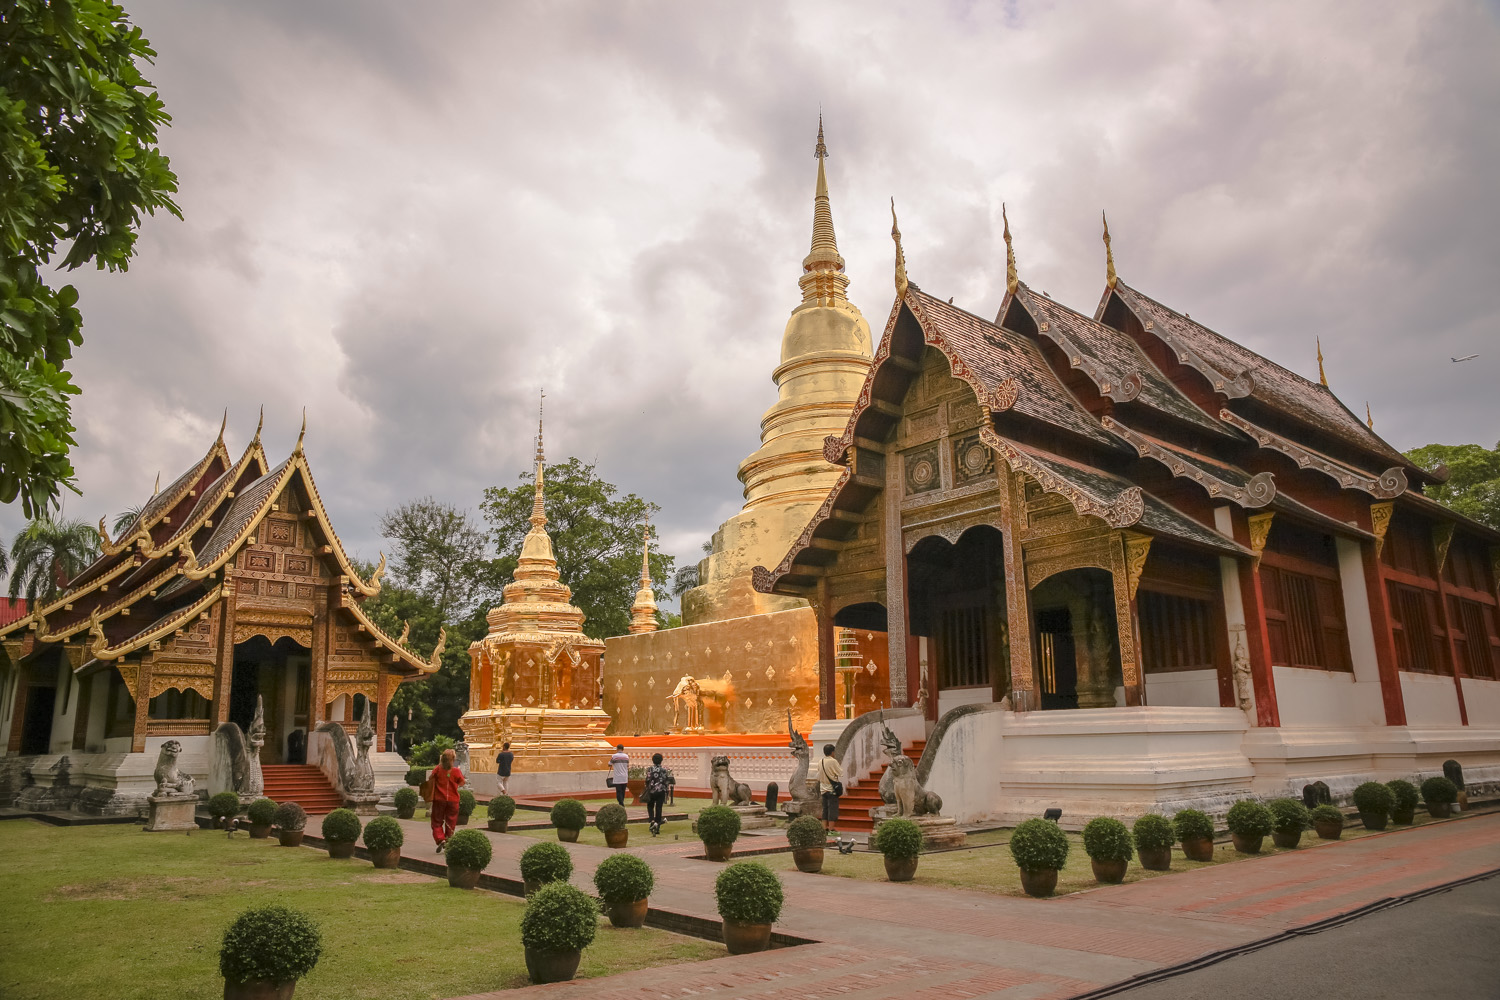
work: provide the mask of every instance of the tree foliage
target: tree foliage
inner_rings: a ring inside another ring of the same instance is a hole
[[[38,517],[58,500],[61,485],[77,491],[67,453],[74,444],[69,398],[78,392],[65,365],[82,339],[76,288],[50,288],[39,273],[62,250],[60,266],[70,270],[91,262],[101,269],[124,270],[131,258],[142,214],[162,209],[181,217],[172,195],[177,181],[157,146],[157,130],[171,120],[140,68],[156,54],[122,8],[106,0],[7,0],[0,8],[0,169],[5,197],[0,197],[0,483],[0,503],[20,499],[27,517]]]
[[[640,574],[643,520],[661,508],[633,494],[618,495],[618,488],[596,476],[594,466],[570,457],[566,463],[545,467],[544,488],[548,527],[563,582],[572,588],[572,603],[585,612],[584,632],[598,638],[625,634]],[[525,473],[517,486],[488,488],[481,508],[500,554],[495,567],[506,578],[514,572],[524,537],[531,527],[529,522],[535,493],[533,473]],[[674,558],[653,550],[649,565],[653,581],[673,579]]]
[[[9,581],[9,593],[12,598],[23,596],[34,603],[50,601],[56,597],[65,583],[90,565],[99,555],[99,537],[95,528],[81,521],[56,519],[44,515],[30,522],[25,530],[16,536],[9,555],[14,569]]]
[[[394,578],[432,603],[440,618],[451,611],[468,612],[490,577],[489,562],[486,558],[486,534],[468,511],[427,497],[394,508],[382,516],[379,527],[383,536],[394,543],[391,571]]]
[[[1424,494],[1467,517],[1500,530],[1500,442],[1491,450],[1476,444],[1452,445],[1433,444],[1414,449],[1405,453],[1412,462],[1430,471],[1445,465],[1450,473],[1447,482],[1424,489]]]

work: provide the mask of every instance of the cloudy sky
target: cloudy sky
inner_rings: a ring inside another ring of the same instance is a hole
[[[753,448],[810,230],[817,113],[826,115],[833,211],[854,299],[878,333],[893,299],[887,199],[896,196],[911,275],[928,291],[990,316],[1004,293],[1001,202],[1007,202],[1023,279],[1086,312],[1102,291],[1099,209],[1108,209],[1119,270],[1130,283],[1313,378],[1320,335],[1333,389],[1399,447],[1500,439],[1500,298],[1493,294],[1500,257],[1500,5],[1474,2],[729,3],[127,3],[159,54],[149,74],[175,120],[161,141],[180,180],[184,220],[150,219],[128,274],[77,273],[87,338],[76,359],[79,486],[65,512],[92,520],[146,498],[158,469],[168,478],[204,452],[228,406],[230,450],[243,448],[264,403],[267,447],[276,459],[290,450],[306,405],[309,456],[342,536],[356,553],[374,558],[382,510],[425,493],[472,507],[486,484],[511,483],[527,468],[539,385],[548,393],[548,455],[597,461],[602,476],[661,505],[663,546],[684,561],[741,501],[734,469]],[[9,538],[20,511],[1,509],[0,530]]]

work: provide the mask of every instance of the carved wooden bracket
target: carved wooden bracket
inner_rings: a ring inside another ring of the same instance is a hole
[[[1394,507],[1393,502],[1374,503],[1370,506],[1371,530],[1375,537],[1375,553],[1378,560],[1381,553],[1386,535],[1393,515]]]

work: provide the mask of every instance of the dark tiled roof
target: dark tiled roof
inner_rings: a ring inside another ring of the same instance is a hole
[[[1316,384],[1129,287],[1122,281],[1115,286],[1114,293],[1180,360],[1200,371],[1216,388],[1230,398],[1246,397],[1285,417],[1360,450],[1409,468],[1411,463],[1344,406],[1327,387]]]
[[[1177,477],[1187,479],[1200,485],[1211,498],[1231,500],[1247,508],[1264,506],[1277,495],[1272,474],[1260,473],[1253,476],[1242,469],[1194,452],[1182,446],[1135,430],[1114,417],[1105,417],[1102,422],[1104,427],[1135,448],[1140,456],[1152,458]]]
[[[207,566],[228,552],[242,532],[261,515],[284,483],[291,460],[289,459],[239,492],[201,550],[196,553],[198,564]]]
[[[1223,426],[1191,401],[1168,380],[1129,336],[1034,292],[1023,283],[1018,287],[1015,297],[1037,323],[1040,333],[1059,346],[1068,357],[1071,365],[1083,371],[1102,394],[1118,402],[1134,402],[1219,435],[1226,435]]]

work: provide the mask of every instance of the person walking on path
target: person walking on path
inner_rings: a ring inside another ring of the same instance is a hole
[[[645,782],[644,797],[647,808],[648,819],[652,836],[658,836],[663,820],[663,807],[668,794],[670,783],[670,774],[666,768],[662,766],[663,754],[655,753],[652,757],[652,765],[645,771]]]
[[[503,743],[501,752],[496,756],[498,793],[502,795],[508,795],[508,781],[511,775],[515,755],[510,749],[511,744],[507,741]]]
[[[447,749],[442,752],[439,766],[430,773],[431,793],[429,808],[432,830],[437,847],[435,853],[442,853],[457,824],[459,812],[459,790],[467,781],[461,770],[454,765],[456,754],[453,749]]]
[[[834,756],[835,748],[833,744],[825,744],[823,748],[823,756],[819,763],[819,784],[822,801],[822,817],[825,831],[832,832],[839,815],[839,798],[843,790],[842,783],[839,779],[843,776],[842,766]]]
[[[617,745],[616,752],[611,756],[610,761],[612,771],[611,781],[617,797],[617,801],[622,807],[625,803],[625,797],[629,779],[630,758],[626,752],[623,745]]]

